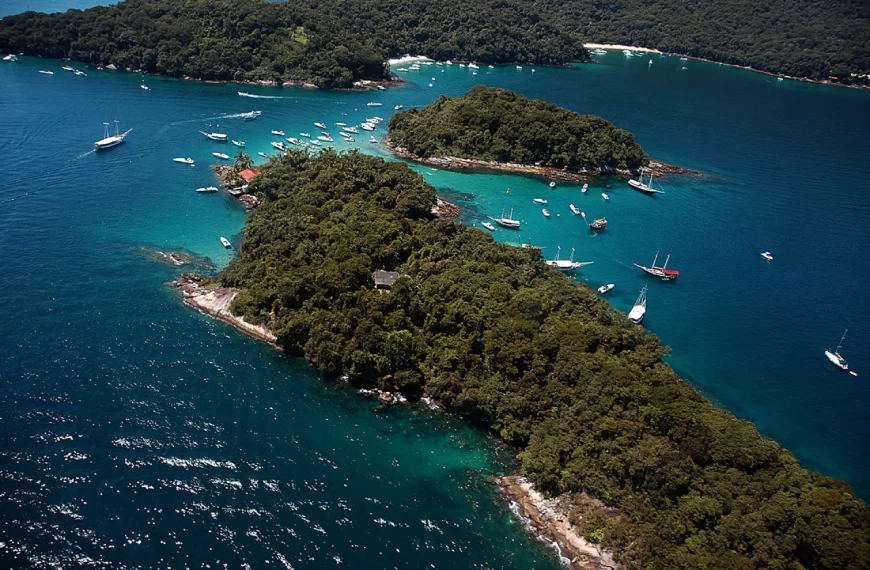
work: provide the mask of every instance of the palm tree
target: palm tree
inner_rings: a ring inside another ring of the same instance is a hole
[[[250,156],[243,151],[239,151],[235,158],[234,170],[237,172],[253,167],[253,161]]]

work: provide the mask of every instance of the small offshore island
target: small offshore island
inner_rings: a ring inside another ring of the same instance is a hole
[[[405,165],[357,153],[340,154],[328,149],[317,156],[295,149],[265,165],[248,189],[262,204],[250,213],[239,253],[214,283],[189,275],[177,284],[190,304],[295,355],[307,357],[328,379],[344,374],[353,386],[419,399],[430,398],[517,448],[522,478],[508,477],[499,482],[545,535],[558,541],[576,569],[613,561],[623,568],[775,568],[856,569],[870,567],[870,508],[854,495],[847,483],[803,469],[789,452],[760,436],[752,424],[712,405],[661,361],[667,352],[656,337],[633,323],[590,290],[542,262],[539,252],[496,243],[489,234],[432,215],[436,190]],[[385,288],[374,286],[374,271],[396,271],[397,279]],[[645,155],[622,134],[626,161],[642,161]]]

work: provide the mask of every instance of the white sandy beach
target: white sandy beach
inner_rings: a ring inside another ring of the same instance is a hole
[[[659,50],[651,48],[647,48],[631,46],[628,45],[614,44],[587,43],[583,46],[590,49],[621,50],[628,50],[645,52],[656,53],[664,53]]]
[[[402,57],[395,59],[390,59],[386,62],[391,66],[416,61],[420,61],[429,60],[429,58],[425,56],[420,56],[406,55]]]

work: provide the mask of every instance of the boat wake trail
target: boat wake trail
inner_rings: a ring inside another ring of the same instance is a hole
[[[239,96],[251,98],[266,99],[290,99],[290,97],[280,96],[275,96],[261,95],[253,94],[249,93],[239,92]]]

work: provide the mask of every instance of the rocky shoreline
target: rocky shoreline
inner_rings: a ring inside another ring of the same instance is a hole
[[[449,156],[423,158],[412,153],[405,148],[393,144],[388,137],[384,140],[384,146],[397,157],[440,169],[508,172],[522,175],[542,177],[551,180],[567,182],[588,182],[593,176],[611,175],[628,177],[637,173],[627,169],[593,170],[572,170],[536,165],[531,165],[515,163],[505,163]],[[672,174],[702,176],[700,172],[656,161],[651,160],[647,170],[658,176],[666,174]]]
[[[565,566],[574,570],[588,570],[619,569],[623,568],[613,558],[613,553],[606,549],[602,549],[582,536],[572,520],[582,519],[582,515],[575,514],[577,506],[567,494],[548,499],[538,492],[530,481],[518,474],[494,479],[502,492],[511,502],[511,510],[526,523],[531,534],[543,542],[551,544],[557,551],[561,560]],[[583,500],[596,508],[603,508],[603,504],[585,496]]]

